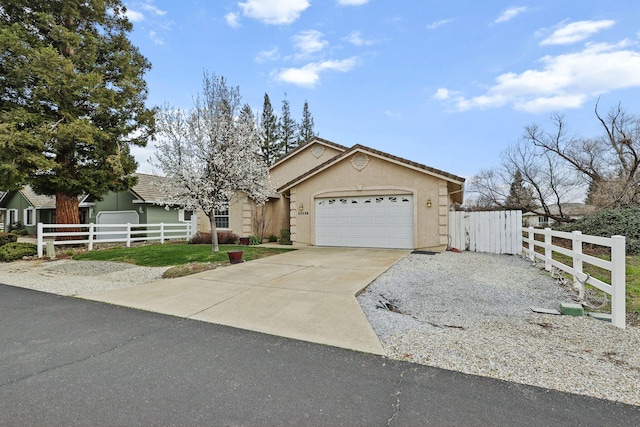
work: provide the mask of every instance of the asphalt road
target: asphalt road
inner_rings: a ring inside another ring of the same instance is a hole
[[[208,426],[343,425],[351,426],[486,425],[537,425],[623,426],[640,425],[640,407],[633,406],[391,360],[382,357],[211,324],[0,285],[0,426],[69,426],[204,425]]]

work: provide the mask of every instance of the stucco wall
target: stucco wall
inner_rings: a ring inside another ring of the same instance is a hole
[[[319,197],[411,194],[414,198],[414,244],[416,248],[436,247],[447,244],[449,199],[446,181],[368,154],[368,163],[360,170],[352,165],[353,156],[347,158],[298,185],[290,190],[290,205],[292,238],[296,243],[315,244],[315,206],[314,199]],[[303,211],[298,210],[302,203]],[[431,207],[427,206],[429,200]]]
[[[303,148],[289,159],[273,167],[270,171],[271,178],[277,188],[287,183],[312,169],[336,156],[340,151],[334,148],[318,143],[313,143]]]

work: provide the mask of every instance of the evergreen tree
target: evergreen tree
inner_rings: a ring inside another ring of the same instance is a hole
[[[536,208],[537,206],[532,189],[525,185],[524,180],[520,171],[516,171],[512,182],[510,186],[510,190],[505,200],[505,208],[510,209],[520,209],[526,212]]]
[[[273,110],[268,94],[265,93],[260,126],[261,148],[261,152],[263,159],[268,165],[272,165],[281,154],[279,142],[278,129],[278,122]]]
[[[303,108],[302,120],[300,125],[298,129],[298,139],[297,144],[299,146],[307,142],[308,140],[317,135],[314,131],[314,120],[309,111],[308,105],[308,101],[306,99]]]
[[[136,181],[131,175],[138,166],[130,152],[130,144],[144,146],[153,128],[153,112],[144,107],[148,89],[142,75],[150,69],[150,64],[130,42],[126,36],[133,28],[126,16],[126,9],[120,0],[0,0],[0,190],[13,190],[29,183],[38,194],[56,195],[56,219],[58,223],[79,223],[78,196],[89,193],[99,196],[111,190],[129,189]]]
[[[285,92],[285,97],[282,102],[282,113],[278,122],[278,133],[282,150],[285,154],[293,150],[296,146],[296,134],[297,126],[296,122],[292,119],[290,111],[290,106]]]

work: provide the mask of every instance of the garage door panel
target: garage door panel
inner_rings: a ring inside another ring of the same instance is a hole
[[[316,245],[333,246],[373,247],[386,248],[413,248],[413,196],[369,196],[365,197],[330,198],[316,199]]]

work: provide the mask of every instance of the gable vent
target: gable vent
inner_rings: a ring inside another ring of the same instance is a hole
[[[351,159],[352,166],[358,170],[363,170],[367,165],[369,161],[369,159],[367,155],[360,153],[356,155]]]
[[[312,147],[311,151],[313,155],[317,158],[319,158],[324,153],[325,149],[322,145],[316,144]]]

